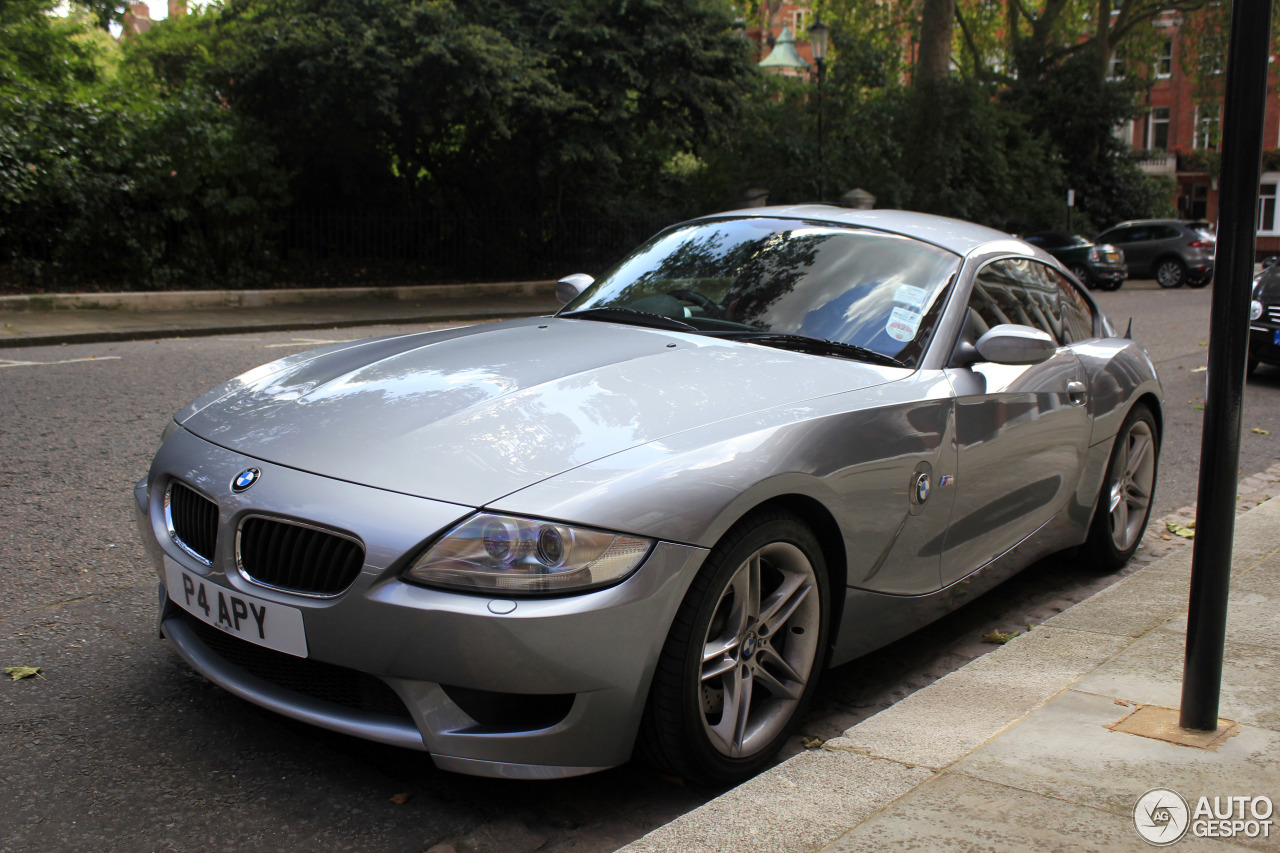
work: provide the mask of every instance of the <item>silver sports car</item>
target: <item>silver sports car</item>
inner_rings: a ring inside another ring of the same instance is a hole
[[[765,766],[804,712],[823,668],[850,660],[932,621],[1048,553],[1071,547],[1100,568],[1119,566],[1136,550],[1150,512],[1162,423],[1162,389],[1144,348],[1116,330],[1052,257],[1007,235],[963,222],[907,212],[805,206],[757,209],[696,219],[664,230],[598,279],[570,275],[557,289],[567,304],[554,316],[339,344],[282,359],[235,378],[175,414],[147,477],[135,486],[138,522],[160,579],[159,629],[190,666],[234,694],[290,717],[366,739],[427,751],[440,768],[481,775],[545,779],[586,773],[625,763],[634,751],[682,776],[726,783]]]

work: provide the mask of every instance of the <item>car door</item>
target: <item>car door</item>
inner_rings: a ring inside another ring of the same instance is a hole
[[[943,547],[942,584],[953,583],[1008,551],[1066,507],[1079,481],[1089,439],[1088,389],[1083,365],[1068,344],[1073,337],[1073,317],[1063,311],[1059,274],[1040,262],[1023,258],[1009,258],[988,263],[977,275],[969,299],[965,334],[973,342],[990,328],[1007,322],[1029,326],[1048,333],[1059,346],[1052,358],[1036,365],[1008,365],[980,362],[945,370],[954,392],[957,457],[955,507]]]
[[[1136,277],[1145,275],[1152,256],[1152,252],[1149,240],[1150,229],[1144,226],[1133,226],[1128,228],[1118,229],[1114,237],[1105,240],[1121,247],[1124,254],[1126,266],[1131,277]]]

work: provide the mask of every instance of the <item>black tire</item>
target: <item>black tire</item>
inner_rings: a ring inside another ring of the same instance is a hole
[[[1253,376],[1260,364],[1259,359],[1249,358],[1247,362],[1246,371],[1246,376],[1249,377]]]
[[[1199,289],[1203,288],[1209,285],[1212,279],[1212,276],[1205,276],[1198,278],[1193,278],[1187,282],[1188,286],[1192,288]]]
[[[1161,287],[1169,289],[1181,287],[1187,280],[1187,269],[1181,260],[1175,257],[1166,257],[1157,262],[1153,271],[1155,279]]]
[[[1093,281],[1086,266],[1082,264],[1074,264],[1068,267],[1072,275],[1077,279],[1085,286],[1089,289],[1093,289],[1094,285]]]
[[[1137,403],[1131,409],[1117,434],[1102,486],[1097,499],[1085,549],[1087,556],[1103,570],[1114,570],[1124,565],[1138,548],[1150,516],[1158,468],[1160,438],[1154,416],[1145,403]],[[1147,446],[1141,459],[1135,459],[1139,446],[1145,440]],[[1140,509],[1140,517],[1131,515],[1135,509]]]
[[[688,590],[674,620],[656,668],[640,732],[638,754],[665,771],[700,784],[722,785],[740,782],[765,768],[797,725],[814,694],[824,660],[830,609],[826,566],[817,537],[798,517],[782,511],[764,510],[750,514],[731,529],[711,551]],[[744,574],[758,578],[755,609],[761,618],[753,624],[748,617],[751,595],[739,595]],[[729,718],[736,697],[746,696],[745,713]],[[706,658],[709,649],[720,657]],[[769,626],[770,609],[776,622]]]
[[[1109,291],[1117,291],[1123,286],[1124,280],[1123,278],[1115,278],[1106,283],[1104,290]]]

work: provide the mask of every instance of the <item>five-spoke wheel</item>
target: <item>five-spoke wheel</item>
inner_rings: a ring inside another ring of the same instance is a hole
[[[665,769],[688,778],[718,784],[738,781],[761,770],[790,734],[815,689],[827,633],[827,577],[821,547],[809,527],[788,513],[767,510],[749,515],[731,529],[709,555],[681,606],[658,665],[642,732],[642,752]]]
[[[1130,558],[1138,546],[1149,519],[1156,480],[1159,437],[1154,417],[1146,405],[1139,403],[1129,413],[1116,438],[1092,526],[1088,545],[1094,556],[1106,568],[1117,568]]]

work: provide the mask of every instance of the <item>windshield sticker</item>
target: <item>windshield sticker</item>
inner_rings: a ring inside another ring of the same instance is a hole
[[[923,312],[927,296],[927,290],[909,285],[900,285],[897,290],[894,298],[896,302],[903,303],[919,312]]]
[[[922,314],[895,307],[886,325],[886,333],[895,340],[902,342],[908,342],[914,339],[922,319]]]

